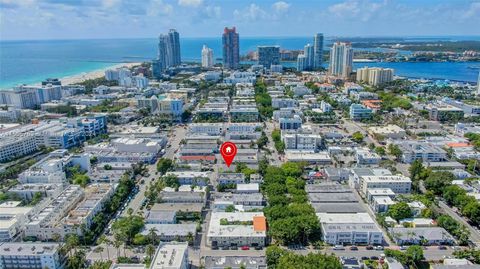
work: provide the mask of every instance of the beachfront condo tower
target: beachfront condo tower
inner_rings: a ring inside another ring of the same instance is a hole
[[[230,29],[225,26],[224,32],[222,36],[223,54],[223,64],[224,68],[231,69],[237,69],[239,66],[240,55],[239,54],[239,35],[236,31],[236,28],[234,27]]]
[[[332,47],[330,53],[330,59],[329,72],[331,75],[346,79],[349,77],[352,71],[353,61],[353,51],[351,43],[345,42],[335,42]]]
[[[279,65],[280,63],[280,46],[259,46],[257,47],[258,55],[258,63],[259,65],[263,65],[264,68],[270,69],[272,64],[273,65]]]
[[[314,69],[318,69],[321,68],[323,59],[323,42],[324,38],[322,33],[316,33],[314,37]]]
[[[158,51],[157,59],[153,60],[152,64],[152,68],[154,76],[158,77],[168,68],[177,66],[181,64],[180,44],[179,37],[179,33],[174,29],[170,29],[168,34],[162,34],[159,36]]]
[[[213,50],[205,45],[204,45],[202,49],[201,56],[202,54],[202,67],[208,68],[213,66],[214,65],[213,54]]]

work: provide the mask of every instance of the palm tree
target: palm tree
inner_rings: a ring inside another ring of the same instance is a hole
[[[122,244],[122,242],[119,237],[115,236],[115,238],[113,242],[115,249],[116,247],[117,253],[117,260],[120,255],[120,247]]]
[[[146,253],[149,258],[150,262],[152,260],[153,256],[155,253],[155,249],[154,245],[150,244],[146,246]]]
[[[67,236],[66,243],[67,249],[69,254],[72,254],[70,253],[72,249],[74,250],[74,254],[76,253],[76,249],[79,244],[79,239],[77,235],[75,234],[68,234]]]
[[[159,231],[154,227],[153,227],[151,228],[150,229],[148,234],[149,238],[150,236],[151,244],[155,244],[155,241],[157,237],[157,233],[155,232]]]
[[[194,241],[194,235],[190,232],[189,232],[186,237],[187,241],[189,245],[192,245]]]
[[[107,252],[107,256],[108,260],[112,260],[110,258],[109,250],[109,246],[111,242],[105,235],[101,235],[103,236],[100,236],[98,240],[98,244],[105,244],[106,246]]]
[[[104,248],[101,246],[97,246],[94,250],[95,253],[100,253],[101,259],[103,262],[103,254]]]

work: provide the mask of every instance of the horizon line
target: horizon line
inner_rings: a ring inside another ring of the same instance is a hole
[[[465,37],[476,37],[480,38],[480,35],[350,35],[327,35],[323,34],[325,39],[332,38],[438,38],[442,37],[446,38]],[[109,37],[103,38],[99,37],[71,38],[63,38],[41,39],[4,39],[0,40],[0,43],[4,42],[27,41],[64,41],[87,40],[117,40],[140,39],[153,39],[158,37],[152,36],[146,37]],[[267,35],[263,36],[258,35],[244,36],[240,38],[298,38],[313,37],[315,33],[311,35],[304,35],[282,36],[283,35],[271,36]],[[217,36],[189,36],[179,37],[182,38],[190,39],[197,38],[221,38],[221,34]],[[463,41],[474,41],[472,40],[460,40]]]

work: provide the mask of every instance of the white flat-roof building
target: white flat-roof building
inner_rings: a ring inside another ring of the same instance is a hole
[[[36,193],[41,193],[45,197],[58,196],[63,189],[65,188],[64,184],[56,184],[52,183],[52,184],[48,183],[46,184],[40,183],[38,184],[19,184],[14,186],[8,190],[8,193],[11,193],[23,199],[30,200],[33,198]]]
[[[189,268],[188,253],[188,242],[171,242],[169,243],[161,243],[158,247],[155,255],[151,262],[150,269],[185,269]]]
[[[258,183],[249,183],[247,184],[237,184],[236,189],[236,193],[258,193],[260,188]]]
[[[372,202],[374,197],[379,196],[387,196],[391,198],[392,199],[394,199],[396,195],[390,188],[371,188],[373,189],[368,189],[366,194],[367,202],[370,203]]]
[[[385,176],[392,175],[391,171],[387,169],[381,168],[354,168],[350,170],[349,180],[349,184],[352,188],[359,189],[360,187],[360,181],[361,177],[366,176]]]
[[[30,207],[19,207],[20,202],[5,202],[0,204],[0,242],[4,242],[9,241],[15,237],[22,229],[29,216],[34,212],[34,208]]]
[[[84,191],[85,195],[83,201],[77,204],[75,208],[69,212],[68,216],[60,222],[65,226],[74,227],[79,227],[84,224],[87,229],[91,226],[94,216],[103,209],[104,204],[108,200],[113,196],[116,186],[112,184],[96,183],[97,184],[92,184],[86,187]]]
[[[30,218],[30,222],[26,223],[25,236],[31,236],[35,237],[39,240],[47,240],[52,239],[53,234],[59,234],[62,238],[69,233],[75,233],[76,230],[60,227],[60,221],[74,208],[76,204],[82,200],[84,196],[84,192],[80,186],[76,185],[70,185],[57,197],[54,198],[49,201],[46,207]]]
[[[319,134],[315,134],[301,133],[297,131],[299,130],[293,132],[291,131],[283,130],[281,137],[285,145],[285,149],[304,150],[312,150],[314,151],[318,149],[322,142],[322,138]]]
[[[221,185],[232,184],[241,184],[245,183],[245,175],[242,173],[219,173],[217,179],[217,183]]]
[[[221,136],[224,132],[225,130],[224,123],[192,123],[188,125],[188,132],[191,134],[200,135],[198,134],[204,135],[208,135]]]
[[[207,238],[207,244],[210,246],[230,246],[234,245],[239,246],[265,246],[267,233],[266,219],[264,216],[263,212],[236,212],[232,213],[224,212],[212,212]]]
[[[388,210],[390,206],[395,204],[395,202],[388,196],[374,196],[370,204],[371,208],[377,213],[382,213],[388,211]]]
[[[112,141],[112,146],[114,146],[118,151],[127,152],[137,153],[142,152],[147,152],[156,154],[163,148],[159,142],[144,138],[117,138]]]
[[[12,159],[19,156],[23,156],[29,154],[38,150],[35,137],[32,135],[28,135],[20,136],[22,135],[17,135],[12,137],[4,136],[0,137],[0,162],[4,162]]]
[[[375,222],[368,213],[316,213],[321,225],[322,233],[322,239],[327,243],[332,245],[343,244],[356,244],[360,245],[373,244],[382,244],[383,240],[383,235],[381,230],[377,226]]]
[[[395,139],[401,139],[406,136],[406,131],[402,128],[396,125],[387,125],[385,126],[376,126],[368,128],[368,132],[373,135],[382,136],[380,137]]]
[[[439,162],[447,160],[447,152],[440,147],[423,141],[402,141],[396,143],[399,147],[402,152],[402,161],[406,163],[411,163],[416,160],[420,160],[423,162]]]
[[[355,152],[355,156],[357,164],[362,165],[372,165],[379,164],[381,160],[381,157],[377,154],[365,148],[357,148]]]
[[[3,243],[0,247],[0,268],[38,268],[61,269],[64,267],[65,257],[60,254],[60,247],[58,243],[42,243],[38,242],[32,243],[12,243]]]
[[[409,194],[411,191],[411,178],[400,175],[392,175],[390,176],[364,176],[360,178],[360,189],[363,195],[367,195],[368,189],[383,188],[388,188],[392,190],[396,194]]]
[[[309,151],[286,151],[285,155],[287,160],[289,161],[296,162],[306,162],[310,164],[320,164],[322,165],[331,164],[332,160],[329,154],[325,151],[317,152],[317,153]]]
[[[184,185],[190,185],[194,184],[198,186],[206,186],[209,182],[210,177],[211,179],[211,172],[191,171],[176,171],[174,172],[169,172],[168,171],[167,176],[171,175],[176,176],[179,182],[179,184]]]

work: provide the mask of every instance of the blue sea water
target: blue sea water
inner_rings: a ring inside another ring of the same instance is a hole
[[[48,77],[63,77],[104,68],[123,62],[134,62],[147,61],[156,57],[157,51],[157,38],[146,38],[144,39],[107,39],[85,40],[48,40],[26,41],[0,41],[0,88],[8,88],[20,84],[36,83]],[[410,77],[433,78],[476,82],[480,65],[476,63],[357,63],[354,66],[374,66],[391,67],[396,70],[396,74]],[[305,44],[314,42],[311,37],[241,37],[240,46],[242,54],[255,50],[258,45],[278,45],[285,49],[302,49]],[[199,61],[201,57],[201,48],[205,44],[214,50],[214,58],[221,58],[221,38],[181,38],[182,61]],[[326,39],[325,48],[329,47],[333,41]],[[441,40],[440,36],[434,40]],[[467,38],[456,38],[462,40]]]

